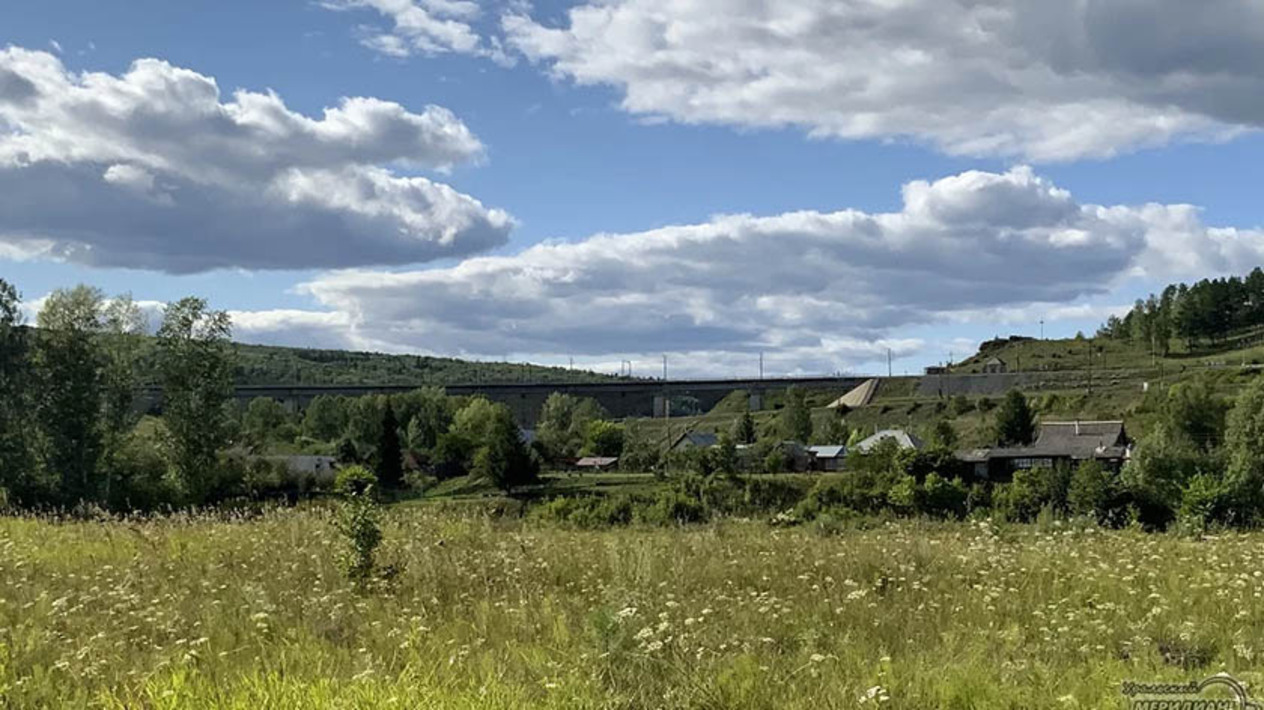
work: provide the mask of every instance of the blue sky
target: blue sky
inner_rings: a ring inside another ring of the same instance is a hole
[[[763,351],[776,372],[882,371],[889,346],[903,371],[965,353],[980,339],[1015,332],[1068,335],[1095,327],[1107,311],[1169,281],[1250,270],[1262,254],[1258,200],[1264,109],[1242,98],[1262,78],[1241,10],[1211,10],[1190,37],[1144,36],[1148,27],[1179,23],[1186,9],[1177,2],[1125,3],[1109,12],[1088,1],[1056,18],[1036,18],[1022,1],[983,18],[967,3],[938,4],[921,27],[918,0],[881,12],[863,3],[749,3],[747,17],[719,3],[616,0],[603,4],[358,0],[271,2],[15,2],[0,7],[0,43],[11,47],[0,67],[0,123],[15,144],[8,167],[0,131],[0,188],[12,179],[42,199],[0,211],[0,272],[30,299],[81,281],[156,302],[196,293],[235,313],[238,337],[252,341],[584,364],[613,371],[624,358],[650,364],[667,351],[687,374],[743,374]],[[144,57],[162,60],[154,76],[187,70],[217,85],[221,106],[234,102],[233,91],[275,92],[290,123],[268,135],[242,130],[233,146],[271,154],[266,167],[157,140],[163,131],[213,131],[217,125],[174,115],[193,106],[153,85],[125,100],[165,108],[159,125],[139,120],[96,134],[83,72],[123,81]],[[344,97],[369,97],[401,106],[405,118],[378,106],[352,117],[346,132],[303,137],[302,116],[318,119]],[[454,197],[356,203],[412,177],[452,189]],[[5,97],[5,70],[36,83],[51,109]],[[429,105],[443,107],[444,131],[398,138],[416,126]],[[903,186],[919,179],[929,184],[926,210],[906,209]],[[905,211],[903,220],[816,219],[845,209],[871,217]],[[1033,50],[1033,22],[1063,43]],[[238,191],[282,190],[288,198],[266,204]],[[294,173],[326,170],[296,198]],[[470,138],[450,149],[436,145],[458,124]],[[130,232],[156,212],[164,215],[144,241]],[[355,135],[369,120],[393,121],[391,132]],[[77,189],[72,216],[57,207],[68,184]],[[373,172],[374,188],[330,193]],[[93,134],[72,151],[57,140],[66,133]],[[115,193],[122,186],[151,193],[124,205]],[[456,27],[473,45],[430,30]],[[524,250],[560,239],[574,249]],[[205,176],[208,162],[223,170],[222,183]],[[316,140],[320,156],[295,155]],[[1136,43],[1109,34],[1130,27]],[[1016,46],[1024,60],[1001,62]]]

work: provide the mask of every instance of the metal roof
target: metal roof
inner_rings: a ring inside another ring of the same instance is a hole
[[[809,446],[807,450],[812,453],[819,459],[843,458],[846,454],[846,447],[839,445],[829,445],[819,446]]]
[[[579,467],[595,467],[599,468],[612,465],[618,462],[618,457],[583,457],[578,460],[575,465]]]
[[[885,439],[894,439],[901,449],[922,449],[924,445],[920,438],[908,432],[898,429],[889,429],[880,431],[858,443],[855,448],[865,453]]]

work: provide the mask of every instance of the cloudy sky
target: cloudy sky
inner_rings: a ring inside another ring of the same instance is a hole
[[[56,287],[83,282],[157,303],[194,293],[233,313],[238,340],[575,365],[610,371],[631,360],[636,374],[657,372],[666,353],[676,375],[751,375],[763,354],[768,374],[884,371],[889,349],[900,372],[970,353],[981,339],[1014,333],[1071,336],[1168,281],[1248,271],[1264,261],[1264,217],[1258,196],[1264,147],[1264,4],[1239,0],[600,0],[358,0],[192,1],[11,0],[0,6],[0,273],[34,303]]]

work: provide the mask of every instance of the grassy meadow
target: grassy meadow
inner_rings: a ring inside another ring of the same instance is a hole
[[[395,506],[387,512],[381,562],[399,570],[389,585],[360,594],[341,576],[332,514],[319,507],[271,511],[251,517],[178,517],[140,521],[67,522],[33,518],[0,517],[0,707],[207,708],[851,708],[1075,708],[1121,707],[1120,681],[1199,678],[1226,669],[1247,682],[1264,680],[1264,606],[1260,598],[1264,534],[1233,534],[1200,539],[1088,528],[905,521],[849,529],[775,528],[763,522],[731,520],[693,527],[576,531],[510,517],[493,517],[475,504],[425,503]]]

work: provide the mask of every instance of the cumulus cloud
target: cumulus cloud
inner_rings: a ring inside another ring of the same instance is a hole
[[[488,57],[502,64],[513,63],[496,38],[483,39],[472,24],[482,14],[477,3],[469,0],[323,0],[320,4],[325,8],[338,11],[361,10],[373,10],[392,24],[389,29],[371,26],[361,26],[358,31],[362,45],[388,56],[402,58],[417,54],[428,55],[451,53]]]
[[[623,109],[647,117],[754,127],[801,126],[815,135],[857,139],[907,139],[927,143],[953,154],[1014,156],[1040,161],[1102,156],[1179,139],[1217,140],[1264,125],[1264,4],[1229,0],[1192,3],[1184,0],[751,0],[589,0],[571,9],[560,26],[544,24],[522,11],[508,13],[501,21],[509,46],[577,84],[610,86],[621,90]]]
[[[214,79],[155,59],[137,60],[125,74],[72,73],[52,54],[11,47],[0,51],[0,245],[27,253],[33,250],[88,264],[187,272],[226,267],[275,269],[400,264],[463,256],[505,243],[513,222],[508,214],[425,177],[402,175],[396,171],[444,170],[480,159],[484,146],[449,110],[433,105],[416,114],[395,103],[369,98],[347,98],[315,119],[290,110],[278,95],[240,90],[225,102]]]
[[[1023,166],[1004,173],[972,172],[905,185],[903,210],[891,213],[803,211],[771,216],[723,215],[701,224],[664,227],[642,233],[597,235],[575,243],[541,243],[515,255],[472,258],[452,267],[392,273],[358,270],[329,273],[299,287],[327,309],[320,317],[303,316],[306,328],[327,316],[359,347],[388,350],[417,350],[482,357],[514,355],[539,361],[564,362],[569,355],[604,363],[615,354],[650,360],[658,353],[686,353],[705,370],[741,365],[747,372],[755,354],[765,350],[787,371],[828,372],[884,358],[888,346],[903,356],[919,347],[918,341],[894,341],[902,327],[936,322],[1025,317],[1023,307],[1064,307],[1069,318],[1078,303],[1110,293],[1122,280],[1135,275],[1162,278],[1244,270],[1264,259],[1264,235],[1257,231],[1212,229],[1202,225],[1194,208],[1182,205],[1104,206],[1080,204],[1067,192]],[[267,332],[284,333],[290,315],[270,316]]]

